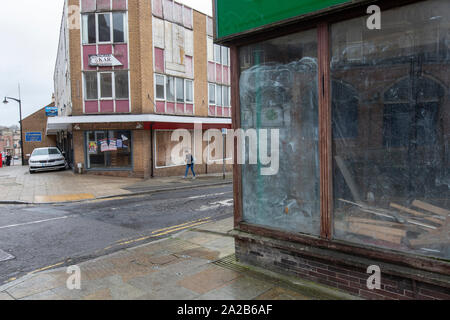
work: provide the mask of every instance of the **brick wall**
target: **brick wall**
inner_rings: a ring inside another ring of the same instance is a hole
[[[207,44],[206,21],[206,15],[194,10],[193,13],[194,43],[194,77],[195,81],[194,86],[195,98],[195,116],[202,117],[208,117],[208,93],[207,70]]]
[[[75,29],[69,29],[69,36],[70,68],[71,87],[72,105],[72,115],[76,116],[79,115],[83,115],[82,81],[81,60],[81,34],[80,29],[73,28]],[[78,6],[80,1],[78,0],[69,0],[69,6]]]
[[[23,136],[24,145],[23,143],[24,152],[24,156],[26,160],[30,157],[26,157],[27,154],[31,154],[35,148],[50,147],[56,146],[56,136],[46,136],[47,118],[44,107],[31,115],[22,120],[24,138]],[[26,142],[25,137],[27,132],[40,132],[42,135],[42,142]]]
[[[366,273],[366,269],[343,263],[337,264],[324,259],[314,258],[310,256],[289,250],[288,248],[281,249],[270,245],[270,241],[264,243],[245,240],[241,238],[236,238],[236,256],[239,261],[250,265],[254,265],[277,272],[301,278],[329,286],[366,299],[377,300],[433,300],[450,299],[450,288],[439,286],[418,281],[406,277],[384,273],[382,268],[381,283],[381,289],[369,290],[367,287],[367,280],[370,275]]]

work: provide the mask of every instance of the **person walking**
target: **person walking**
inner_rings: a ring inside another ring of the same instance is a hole
[[[12,157],[8,151],[6,158],[6,166],[11,166],[11,163]]]
[[[194,167],[195,163],[194,158],[190,151],[186,151],[186,172],[184,178],[185,179],[187,178],[189,171],[190,168],[193,174],[193,180],[197,179],[196,178],[196,175],[194,169]]]

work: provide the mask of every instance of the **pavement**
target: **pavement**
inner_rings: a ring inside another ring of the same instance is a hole
[[[80,288],[68,289],[68,284],[77,284],[68,272],[69,263],[63,267],[51,266],[32,272],[18,280],[14,280],[0,287],[0,300],[237,300],[336,300],[356,298],[331,288],[295,278],[287,277],[257,268],[242,265],[235,260],[234,251],[234,240],[230,235],[233,225],[233,218],[226,219],[198,225],[162,240],[123,250],[78,264],[80,279]]]
[[[232,178],[229,173],[224,181],[222,175],[199,175],[196,180],[188,179],[183,179],[179,177],[156,178],[146,180],[134,178],[112,177],[87,174],[81,175],[75,174],[71,171],[43,172],[42,173],[30,174],[27,166],[13,166],[0,168],[0,204],[12,204],[16,203],[31,204],[53,203],[90,200],[132,195],[143,194],[161,191],[215,185],[228,184],[232,182]]]

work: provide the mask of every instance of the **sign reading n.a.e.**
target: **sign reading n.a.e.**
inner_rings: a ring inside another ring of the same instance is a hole
[[[216,33],[218,39],[231,36],[252,30],[261,27],[288,19],[307,14],[337,5],[354,1],[352,0],[259,0],[215,0]]]

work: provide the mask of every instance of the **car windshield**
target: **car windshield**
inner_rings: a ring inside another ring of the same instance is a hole
[[[58,155],[60,154],[59,150],[55,149],[38,149],[33,151],[32,156],[36,156],[53,155]]]

